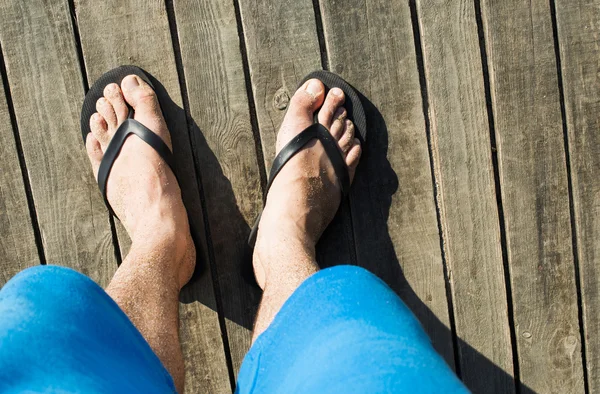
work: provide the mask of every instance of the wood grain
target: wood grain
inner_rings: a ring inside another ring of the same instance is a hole
[[[21,167],[5,94],[4,84],[0,80],[0,169],[0,228],[0,288],[18,272],[28,267],[40,264],[40,260],[35,242],[34,232],[30,216]]]
[[[0,37],[16,118],[29,178],[47,263],[68,266],[83,272],[101,285],[107,284],[116,268],[112,239],[107,213],[92,174],[80,133],[79,116],[83,95],[83,87],[69,10],[66,2],[61,0],[19,2],[4,0],[0,2]]]
[[[418,0],[417,3],[429,102],[432,149],[446,260],[450,271],[459,355],[462,379],[472,392],[514,393],[513,364],[497,206],[483,74],[473,1]]]
[[[589,392],[600,392],[600,339],[597,334],[600,330],[600,317],[598,313],[600,306],[600,244],[598,240],[600,233],[600,153],[600,4],[597,0],[556,1],[556,13],[564,92],[564,99],[568,136],[573,197],[573,202],[583,313]]]
[[[208,258],[203,216],[189,138],[187,123],[182,100],[165,2],[140,0],[120,1],[115,0],[99,2],[77,1],[76,6],[82,46],[89,83],[93,82],[106,71],[123,64],[133,64],[147,71],[159,81],[172,99],[171,103],[161,103],[172,138],[175,163],[185,204],[192,222],[197,232],[196,237],[202,242],[198,255],[200,263],[208,267]],[[211,278],[210,268],[194,283],[184,288],[181,296],[180,313],[180,332],[186,367],[186,392],[223,392],[231,390]],[[119,243],[128,242],[127,238],[120,234]]]
[[[501,184],[520,375],[521,387],[538,392],[574,393],[584,391],[583,374],[571,232],[567,175],[554,43],[549,3],[544,0],[525,2],[514,0],[484,0],[481,5],[488,59]]]
[[[238,371],[243,358],[250,347],[254,317],[260,300],[260,293],[257,287],[244,279],[242,272],[252,270],[252,252],[247,243],[250,229],[262,206],[262,198],[260,172],[253,134],[235,13],[233,2],[224,2],[217,0],[203,0],[187,1],[175,0],[174,6],[190,111],[193,125],[191,130],[195,151],[195,158],[202,175],[202,184],[211,236],[212,250],[216,267],[234,371]]]
[[[331,70],[341,75],[360,90],[372,103],[367,105],[368,137],[350,197],[358,264],[368,268],[382,278],[395,289],[417,316],[432,339],[435,347],[452,367],[454,359],[440,243],[424,116],[409,5],[405,2],[370,0],[350,0],[342,3],[331,0],[320,1],[326,46]]]

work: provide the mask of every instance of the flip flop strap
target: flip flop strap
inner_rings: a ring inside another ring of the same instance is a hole
[[[171,169],[174,174],[174,158],[170,149],[159,136],[142,124],[134,119],[128,118],[119,126],[115,134],[111,140],[105,152],[98,171],[98,181],[99,187],[107,207],[114,216],[114,213],[108,201],[106,190],[108,178],[113,165],[119,154],[126,139],[129,135],[134,134],[153,148]]]
[[[314,123],[295,137],[287,144],[282,149],[273,162],[267,187],[267,193],[270,188],[276,176],[287,162],[307,144],[311,140],[315,138],[321,141],[327,155],[332,164],[340,186],[343,197],[348,194],[350,187],[350,179],[347,166],[339,148],[338,143],[333,137],[327,128],[319,123]]]

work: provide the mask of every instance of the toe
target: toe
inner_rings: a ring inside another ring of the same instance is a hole
[[[345,99],[344,94],[342,90],[338,88],[332,88],[329,92],[319,113],[319,122],[329,129],[330,129],[332,124],[334,120],[334,116],[336,112],[343,104]]]
[[[317,79],[310,79],[303,84],[295,93],[291,99],[289,107],[284,119],[277,138],[277,152],[290,140],[296,135],[312,124],[314,112],[322,105],[324,98],[324,93],[325,89],[323,83]]]
[[[324,86],[321,81],[314,79],[310,79],[301,86],[295,93],[290,102],[290,106],[287,113],[296,116],[301,116],[308,117],[311,123],[313,114],[323,102],[324,92]]]
[[[161,137],[168,147],[172,149],[171,137],[166,125],[157,96],[153,88],[147,83],[136,75],[129,75],[123,79],[121,86],[121,90],[126,101],[134,109],[134,119],[138,121]]]
[[[113,132],[117,125],[117,117],[114,110],[112,104],[104,97],[102,97],[97,100],[96,105],[96,109],[99,114],[103,117],[110,130],[108,130]]]
[[[127,103],[132,106],[136,113],[140,112],[151,113],[156,113],[160,114],[160,108],[157,97],[153,89],[144,81],[136,75],[129,75],[122,80],[121,87],[124,97]]]
[[[110,140],[110,136],[108,132],[108,127],[107,123],[103,117],[98,113],[94,113],[90,119],[90,126],[91,132],[100,144],[103,151],[106,149]]]
[[[353,180],[355,174],[356,168],[359,162],[362,152],[362,150],[359,139],[355,138],[352,145],[349,150],[346,156],[346,163],[348,167],[351,181]]]
[[[339,140],[338,143],[342,152],[347,153],[353,145],[354,143],[355,128],[354,123],[347,119],[344,122],[344,130],[343,134]]]
[[[96,138],[93,133],[88,133],[86,140],[86,148],[89,160],[92,166],[94,177],[97,179],[98,170],[103,157],[103,153],[100,142]]]
[[[332,135],[336,140],[340,140],[344,133],[345,129],[345,123],[347,115],[345,108],[341,107],[337,109],[337,110],[333,117],[333,121],[329,130]]]
[[[109,101],[112,106],[117,118],[117,123],[120,124],[127,118],[129,110],[126,103],[120,88],[116,83],[111,83],[105,87],[103,94],[105,98]]]

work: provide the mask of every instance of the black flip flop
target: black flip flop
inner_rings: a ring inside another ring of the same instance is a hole
[[[348,194],[350,187],[350,179],[347,166],[336,141],[326,127],[317,121],[318,110],[314,117],[314,123],[295,137],[285,146],[281,150],[274,160],[272,165],[266,190],[267,193],[277,175],[286,163],[310,141],[315,138],[320,140],[331,162],[341,188],[342,199]],[[307,80],[315,78],[321,81],[325,86],[325,95],[334,87],[340,88],[345,93],[345,100],[344,107],[347,112],[347,118],[354,123],[356,135],[363,145],[366,140],[366,117],[363,105],[356,90],[347,82],[336,74],[320,69],[309,74],[299,83],[298,88],[302,86]],[[261,214],[257,219],[248,239],[248,243],[252,248],[255,243]]]
[[[130,134],[134,134],[151,146],[167,164],[175,174],[174,158],[170,149],[158,135],[139,122],[133,119],[134,113],[133,109],[128,105],[129,111],[128,118],[119,125],[104,154],[98,173],[98,184],[106,205],[112,215],[116,216],[108,201],[106,191],[107,181],[114,163],[117,158],[126,139]],[[154,86],[144,71],[137,67],[133,66],[120,66],[104,74],[95,82],[86,95],[83,103],[80,122],[83,140],[85,145],[87,135],[91,132],[89,124],[91,116],[96,112],[96,103],[98,99],[104,96],[104,88],[111,83],[115,83],[120,86],[122,80],[129,75],[136,75],[147,83],[154,89]]]
[[[134,110],[128,105],[129,111],[128,118],[119,125],[104,154],[98,173],[98,184],[108,210],[113,216],[118,218],[107,200],[106,186],[112,167],[129,135],[134,134],[153,148],[166,163],[178,179],[175,170],[175,162],[173,153],[161,138],[151,130],[133,118]],[[120,86],[123,79],[129,75],[136,75],[156,90],[148,75],[141,69],[135,66],[128,65],[115,68],[102,75],[89,90],[85,97],[82,108],[80,122],[84,145],[88,134],[91,132],[89,124],[91,116],[96,112],[96,101],[103,96],[104,88],[111,83],[115,83]],[[191,221],[189,221],[193,240],[198,249],[194,230]],[[157,94],[162,111],[169,106],[161,101],[161,95]],[[199,262],[197,262],[193,278],[197,276],[201,270]]]

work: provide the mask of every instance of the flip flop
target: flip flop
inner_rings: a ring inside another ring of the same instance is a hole
[[[126,103],[129,109],[128,118],[119,125],[104,154],[98,172],[98,184],[106,205],[111,215],[117,218],[108,200],[106,190],[108,178],[112,168],[128,136],[134,134],[155,150],[173,172],[179,184],[179,182],[175,168],[175,161],[174,156],[170,149],[160,137],[141,123],[134,119],[134,109]],[[157,90],[146,73],[138,67],[130,65],[125,65],[113,69],[105,73],[94,83],[85,96],[81,112],[80,124],[84,145],[88,134],[91,132],[89,124],[91,116],[96,112],[96,103],[98,99],[104,96],[104,88],[111,83],[115,83],[120,86],[123,79],[129,75],[136,75],[151,86],[153,90]],[[193,240],[198,251],[198,246],[191,220],[188,219]],[[196,277],[201,270],[198,260],[192,278]],[[167,107],[161,99],[161,95],[157,94],[158,100],[162,111]]]
[[[348,194],[350,187],[350,179],[347,166],[339,148],[338,143],[326,127],[318,122],[318,110],[314,115],[314,123],[296,136],[284,146],[274,160],[272,165],[266,190],[268,192],[275,178],[286,163],[310,141],[315,138],[320,140],[331,163],[341,188],[342,200]],[[367,138],[366,117],[363,105],[355,88],[338,75],[324,70],[319,70],[309,74],[299,83],[298,88],[302,86],[307,80],[315,78],[321,81],[325,87],[325,95],[334,87],[340,88],[345,93],[345,101],[343,105],[347,112],[347,119],[351,120],[354,124],[357,137],[363,145]],[[248,240],[249,246],[254,247],[259,224],[262,212],[254,224]]]

